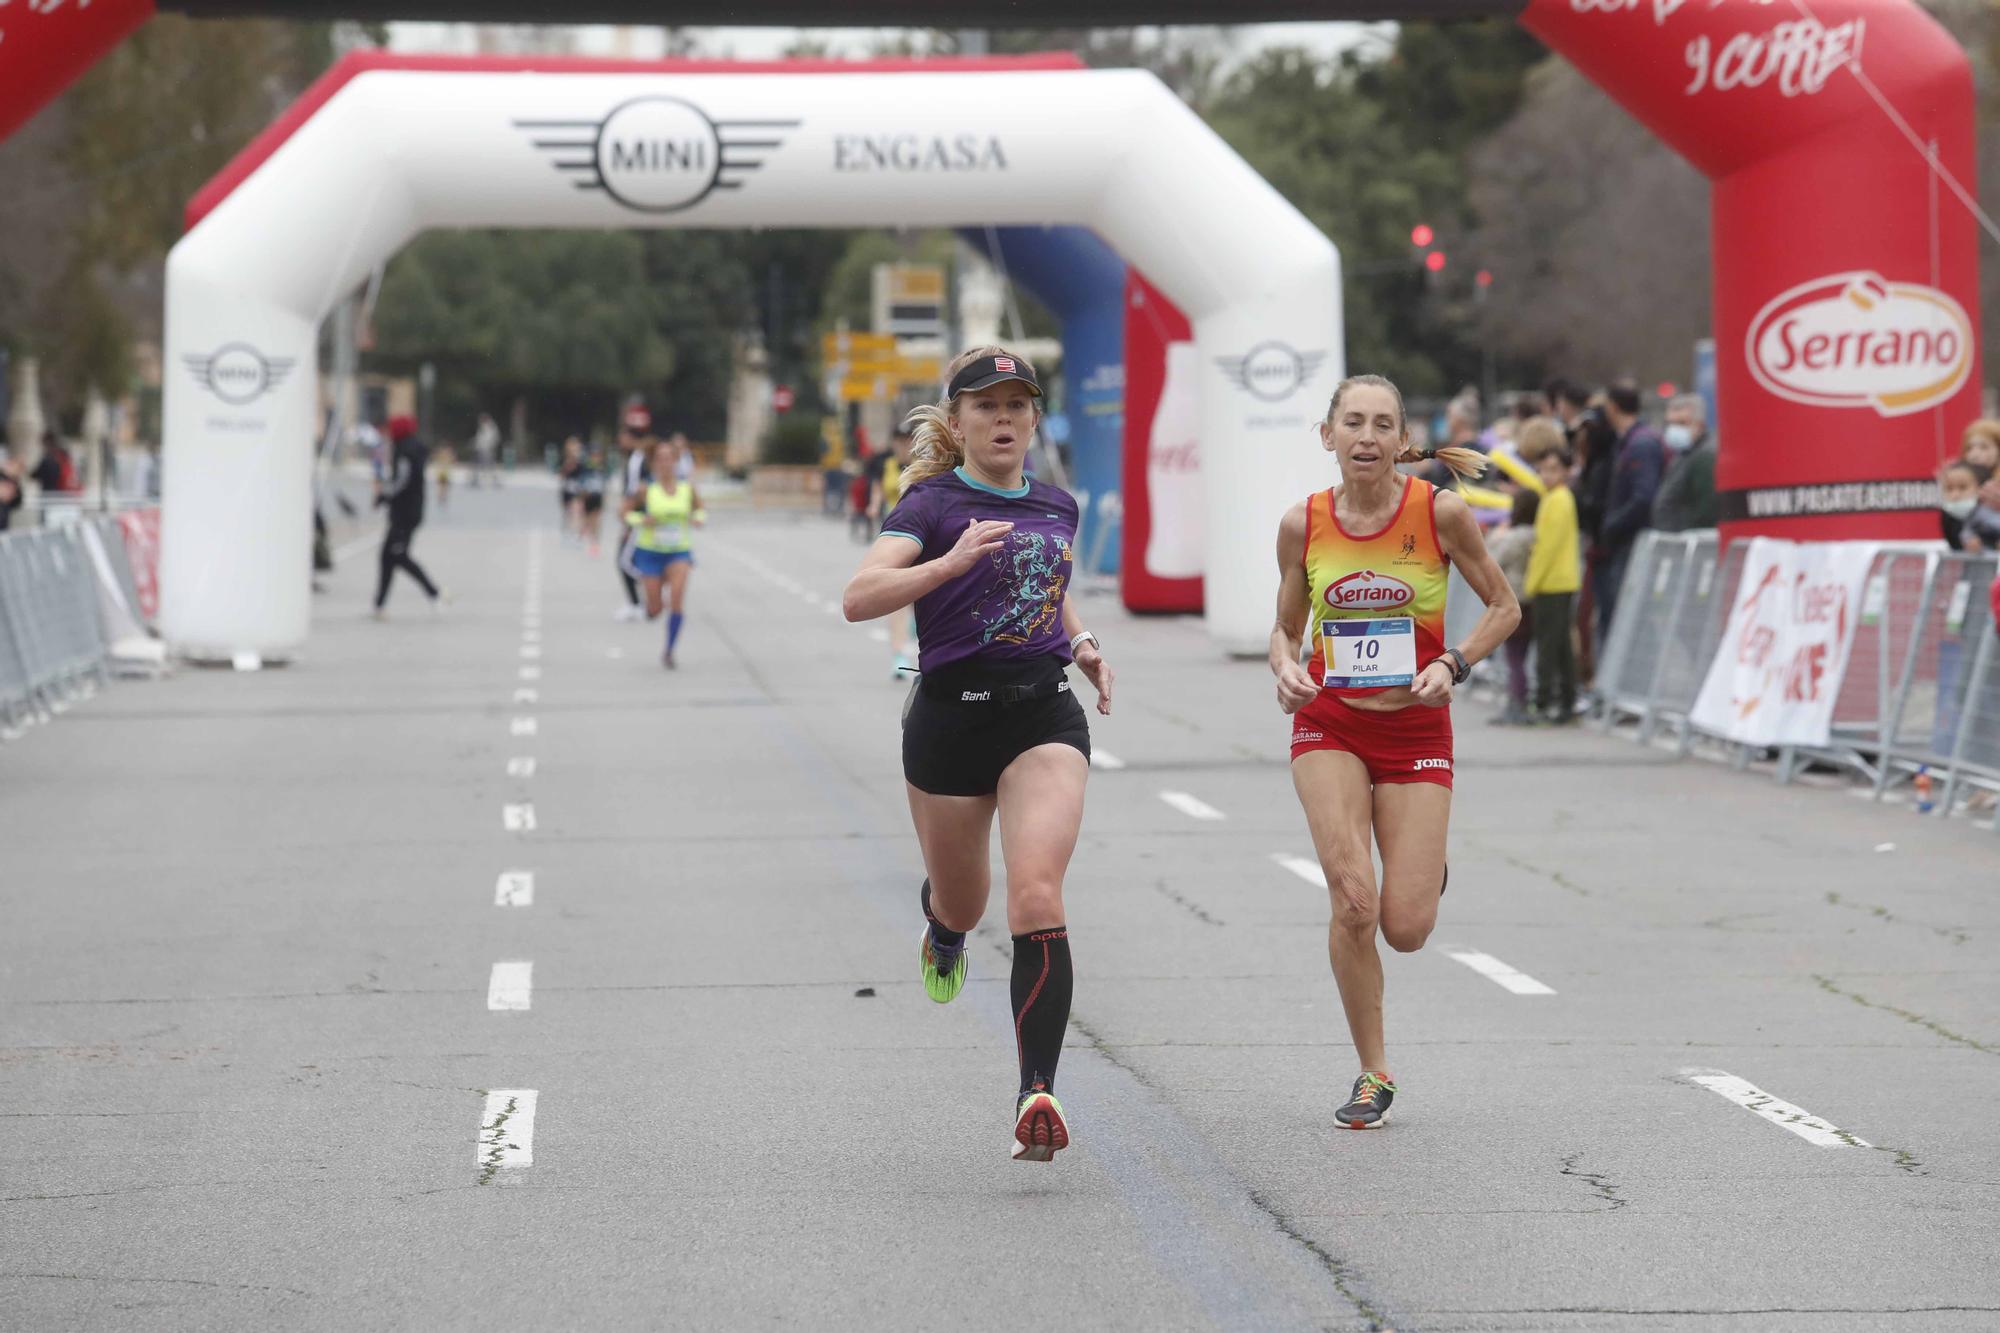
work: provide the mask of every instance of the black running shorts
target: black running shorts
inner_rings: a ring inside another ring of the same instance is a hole
[[[1050,743],[1069,744],[1088,758],[1091,750],[1086,712],[1070,688],[1063,661],[1053,656],[1022,661],[957,663],[919,679],[903,721],[903,761],[906,780],[920,790],[935,795],[980,796],[995,794],[1002,771],[1025,751]],[[1009,699],[1031,689],[1034,697]]]

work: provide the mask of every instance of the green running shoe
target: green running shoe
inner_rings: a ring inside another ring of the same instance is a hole
[[[968,964],[964,943],[955,948],[938,945],[933,939],[930,928],[926,924],[920,946],[920,963],[922,980],[928,997],[939,1004],[948,1003],[960,993],[967,979]]]
[[[1012,1159],[1016,1161],[1049,1162],[1055,1152],[1069,1146],[1069,1137],[1061,1106],[1054,1096],[1038,1081],[1030,1092],[1021,1098],[1018,1105]]]

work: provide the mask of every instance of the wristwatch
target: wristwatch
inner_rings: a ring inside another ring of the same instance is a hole
[[[1087,640],[1101,652],[1101,645],[1093,633],[1087,630],[1073,637],[1070,641],[1070,649],[1073,656],[1079,644]]]
[[[1447,648],[1444,654],[1433,660],[1432,664],[1445,663],[1451,672],[1454,684],[1463,684],[1470,676],[1470,666],[1463,654],[1457,648]]]

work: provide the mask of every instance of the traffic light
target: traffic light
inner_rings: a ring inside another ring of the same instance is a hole
[[[1433,250],[1425,256],[1424,263],[1427,270],[1434,274],[1442,271],[1446,265],[1446,254],[1440,250]]]
[[[1421,223],[1412,228],[1411,235],[1411,241],[1414,246],[1421,248],[1430,246],[1435,238],[1435,233],[1429,225]]]

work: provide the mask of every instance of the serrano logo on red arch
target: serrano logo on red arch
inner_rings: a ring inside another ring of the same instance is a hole
[[[1334,581],[1325,590],[1324,599],[1329,606],[1340,610],[1385,609],[1406,605],[1414,599],[1414,589],[1403,581],[1373,570],[1361,570]]]
[[[1768,391],[1793,402],[1836,408],[1871,407],[1884,417],[1895,417],[1935,406],[1955,394],[1969,375],[1974,339],[1965,309],[1948,294],[1924,285],[1889,282],[1871,271],[1834,274],[1792,288],[1767,303],[1750,325],[1745,353],[1754,377]]]

